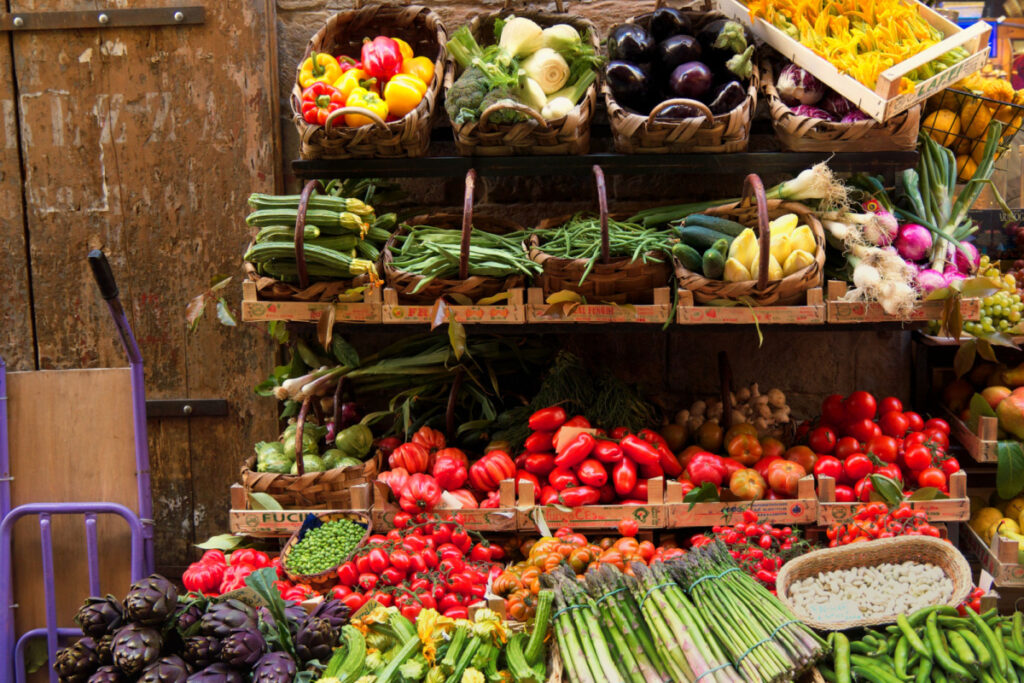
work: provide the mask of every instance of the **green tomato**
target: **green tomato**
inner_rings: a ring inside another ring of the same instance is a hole
[[[324,471],[324,465],[323,461],[319,456],[307,454],[303,456],[303,463],[305,472],[319,472]],[[290,471],[290,474],[298,474],[298,462],[292,464]]]

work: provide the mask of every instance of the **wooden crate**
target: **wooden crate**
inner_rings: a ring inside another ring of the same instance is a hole
[[[672,316],[671,291],[668,287],[653,290],[653,304],[624,304],[620,305],[601,303],[580,304],[567,316],[547,313],[551,306],[546,301],[541,288],[529,288],[527,297],[527,322],[532,323],[640,323],[649,324],[654,323],[663,324]]]
[[[716,525],[731,525],[741,521],[744,510],[752,510],[758,514],[760,522],[769,522],[775,525],[812,524],[817,520],[817,502],[813,476],[806,476],[799,481],[796,499],[775,500],[684,503],[680,482],[671,481],[666,484],[665,499],[668,521],[666,525],[672,528],[699,527],[708,527]]]
[[[520,324],[525,322],[526,316],[523,301],[523,290],[519,288],[509,289],[509,298],[506,303],[485,305],[447,305],[448,310],[452,312],[457,322],[468,324]],[[437,304],[401,304],[397,291],[392,288],[385,288],[383,293],[382,320],[385,324],[402,324],[413,323],[444,324],[449,320],[444,313],[439,313]]]
[[[352,488],[352,493],[354,508],[350,510],[317,510],[295,509],[275,510],[253,509],[243,486],[236,484],[230,488],[231,500],[231,509],[229,513],[229,528],[232,533],[242,535],[257,537],[289,537],[300,527],[308,514],[318,514],[336,512],[356,512],[367,513],[371,508],[372,495],[369,484],[362,484]]]
[[[994,463],[998,461],[998,418],[983,416],[979,416],[977,430],[972,430],[966,422],[954,414],[945,406],[939,406],[940,415],[950,424],[952,437],[964,447],[974,460],[980,463]]]
[[[827,319],[829,323],[911,322],[922,322],[941,319],[944,311],[944,301],[924,301],[906,318],[898,318],[887,314],[878,302],[846,302],[838,300],[846,293],[847,286],[845,282],[837,281],[829,281],[827,285]],[[981,300],[976,298],[962,298],[960,302],[960,311],[964,320],[979,320],[981,316]]]
[[[967,520],[970,516],[970,505],[966,490],[966,475],[962,470],[951,475],[949,484],[950,498],[941,500],[919,501],[911,501],[911,507],[915,510],[927,512],[931,521],[943,521],[950,522]],[[859,503],[840,503],[835,501],[835,480],[829,477],[818,477],[818,524],[846,523],[851,520]]]
[[[986,544],[982,538],[964,522],[960,527],[960,533],[964,548],[977,557],[983,569],[993,576],[995,587],[1024,587],[1024,565],[1019,563],[1019,546],[1018,542],[996,535],[990,544]]]
[[[464,526],[470,530],[494,532],[516,530],[517,512],[515,505],[515,484],[512,479],[500,481],[501,508],[449,509],[436,508],[431,514],[441,515],[459,513],[465,518]],[[377,481],[372,483],[373,489],[373,503],[371,514],[374,530],[382,533],[393,528],[394,515],[401,511],[393,499],[390,489],[385,483]]]
[[[914,0],[906,0],[907,4],[914,4],[923,18],[944,35],[945,39],[913,57],[893,66],[881,74],[874,90],[841,72],[829,62],[776,27],[759,18],[752,22],[747,5],[739,0],[719,0],[717,6],[720,11],[748,26],[755,35],[839,93],[856,104],[859,109],[879,122],[884,122],[982,68],[988,58],[991,28],[987,23],[979,22],[966,29],[961,28],[925,5]],[[971,55],[964,60],[917,84],[911,92],[900,94],[901,77],[938,58],[955,47],[964,47]]]
[[[533,485],[528,482],[520,483],[518,506],[518,526],[520,530],[545,533],[543,525],[552,531],[562,526],[569,526],[576,530],[613,529],[624,519],[634,519],[642,529],[664,528],[668,525],[664,507],[664,479],[659,477],[648,480],[648,505],[591,505],[574,508],[550,505],[546,506],[537,505]]]
[[[381,296],[379,287],[367,287],[360,302],[311,302],[259,300],[255,282],[243,281],[242,320],[248,322],[286,321],[293,322],[317,322],[332,308],[334,309],[335,321],[339,323],[381,323]]]
[[[696,305],[691,291],[680,289],[678,293],[678,304],[676,310],[676,324],[791,324],[804,325],[823,324],[826,320],[826,312],[821,288],[812,288],[806,292],[806,303],[802,305],[772,306],[747,306],[742,304],[735,306]]]

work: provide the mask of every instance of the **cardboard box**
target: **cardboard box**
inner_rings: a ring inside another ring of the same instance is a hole
[[[927,501],[909,501],[913,509],[927,512],[931,521],[964,521],[970,518],[970,505],[966,490],[966,475],[962,470],[953,474],[949,480],[950,497],[946,499],[938,499]],[[846,523],[851,520],[859,503],[841,503],[835,501],[835,480],[829,477],[818,477],[818,524]]]
[[[667,286],[653,290],[653,304],[623,304],[619,305],[594,302],[577,305],[568,316],[547,313],[551,306],[545,302],[543,290],[539,288],[528,289],[527,319],[529,323],[640,323],[648,324],[657,323],[664,324],[672,314],[671,291]]]
[[[750,509],[758,514],[760,522],[768,522],[778,526],[798,524],[813,524],[817,518],[817,500],[815,495],[814,478],[809,475],[799,481],[796,499],[779,500],[737,501],[684,503],[681,485],[675,481],[667,482],[666,489],[667,526],[674,528],[697,527],[708,527],[716,525],[730,525],[740,522],[744,511]]]
[[[805,304],[778,306],[750,306],[740,303],[735,306],[696,305],[691,291],[679,289],[675,323],[680,324],[796,324],[800,325],[823,324],[826,320],[826,312],[821,288],[817,287],[807,290]]]
[[[286,321],[293,322],[318,322],[333,309],[335,323],[381,323],[381,296],[379,287],[367,287],[363,293],[361,302],[312,302],[259,300],[255,282],[243,281],[242,320],[248,322]]]
[[[392,288],[385,288],[383,295],[382,319],[385,324],[407,324],[414,323],[438,325],[448,322],[448,313],[453,314],[457,322],[468,324],[523,324],[526,319],[522,288],[509,289],[509,299],[504,303],[481,305],[467,305],[445,304],[446,310],[440,310],[439,304],[401,304],[397,291]]]

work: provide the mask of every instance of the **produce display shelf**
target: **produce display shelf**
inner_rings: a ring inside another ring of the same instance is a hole
[[[241,307],[242,321],[250,322],[286,321],[291,322],[318,322],[333,309],[334,320],[339,323],[382,323],[381,295],[379,288],[367,287],[360,302],[313,302],[264,300],[259,299],[256,284],[248,280],[243,282],[243,295]]]
[[[939,406],[940,415],[950,424],[951,435],[969,454],[977,463],[998,463],[998,419],[984,415],[979,417],[977,430],[972,430],[968,424],[958,416],[954,415],[946,406]]]
[[[676,323],[684,325],[691,324],[705,325],[710,324],[749,324],[820,325],[826,322],[826,311],[821,288],[813,288],[807,291],[805,304],[760,307],[743,305],[729,306],[696,305],[691,291],[678,289],[678,303],[676,311]]]
[[[939,347],[950,347],[959,346],[962,342],[974,338],[970,336],[963,336],[958,339],[947,337],[919,333],[918,338],[921,343],[928,346]],[[1016,335],[1009,338],[1013,343],[1019,346],[1024,344],[1024,336]]]
[[[1019,563],[1019,542],[996,535],[994,536],[991,544],[987,544],[968,524],[964,523],[961,526],[961,537],[965,549],[977,557],[982,568],[993,576],[995,587],[1024,587],[1024,565]]]
[[[653,304],[615,304],[592,302],[577,305],[564,315],[558,312],[550,312],[551,306],[545,302],[542,288],[529,288],[526,312],[528,322],[541,324],[564,323],[580,324],[609,323],[636,324],[663,324],[672,317],[671,291],[667,286],[653,290]]]
[[[829,323],[851,323],[896,321],[897,319],[885,312],[878,302],[847,302],[839,300],[846,292],[847,284],[840,281],[829,281],[827,287],[827,319]],[[942,319],[945,301],[923,301],[904,321],[909,322],[923,322]],[[964,320],[975,321],[981,318],[981,300],[977,298],[960,298],[960,311]]]
[[[545,533],[545,527],[551,531],[563,526],[568,526],[578,530],[613,529],[624,519],[635,520],[641,529],[664,529],[670,526],[666,506],[664,502],[665,482],[663,477],[648,479],[648,503],[644,505],[591,505],[573,508],[557,505],[536,505],[534,486],[529,482],[522,482],[519,486],[518,514],[517,521],[519,530],[524,531]]]
[[[500,508],[446,509],[435,508],[434,514],[462,514],[465,528],[476,531],[504,532],[517,530],[517,518],[518,512],[515,506],[515,482],[509,478],[499,483]],[[370,511],[374,531],[382,533],[394,528],[394,516],[401,511],[394,500],[389,487],[383,482],[376,480],[373,484],[373,505]]]
[[[796,174],[819,162],[826,162],[834,172],[854,172],[883,173],[911,168],[917,164],[918,154],[913,151],[888,151],[884,152],[741,152],[725,154],[625,154],[602,152],[581,155],[484,157],[439,156],[429,157],[349,160],[339,159],[292,160],[292,171],[300,179],[379,177],[383,178],[464,177],[470,168],[476,169],[477,175],[490,177],[515,176],[592,175],[593,165],[599,165],[607,175],[660,175],[664,174],[697,175],[746,174],[756,169],[759,174],[786,173]]]
[[[796,498],[775,500],[710,502],[684,503],[680,482],[671,481],[666,484],[665,494],[667,521],[667,528],[706,527],[717,525],[731,525],[741,522],[744,511],[751,510],[758,514],[759,522],[768,522],[775,525],[814,524],[818,516],[818,504],[813,476],[809,475],[799,480]]]
[[[949,522],[964,521],[970,518],[970,504],[966,491],[966,474],[962,471],[953,474],[949,481],[949,498],[924,501],[910,501],[911,507],[915,510],[927,512],[930,521],[944,521]],[[845,523],[853,519],[858,503],[841,503],[835,501],[835,480],[829,477],[818,477],[818,524]]]
[[[291,536],[302,524],[308,514],[318,514],[334,512],[357,512],[366,515],[369,511],[370,494],[368,485],[353,487],[353,498],[356,508],[344,510],[304,509],[286,509],[282,510],[254,509],[251,505],[244,487],[238,484],[230,486],[231,508],[229,512],[229,530],[234,534],[256,537],[273,538],[286,538]]]
[[[424,323],[433,325],[447,322],[450,314],[458,322],[466,324],[523,324],[526,320],[526,311],[523,301],[523,289],[515,288],[508,291],[508,300],[502,304],[478,305],[463,305],[447,304],[443,311],[438,304],[402,304],[396,291],[391,288],[384,288],[381,320],[385,324],[409,324]]]

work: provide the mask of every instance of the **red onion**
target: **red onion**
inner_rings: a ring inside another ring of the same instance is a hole
[[[916,277],[916,281],[922,292],[926,294],[938,289],[945,287],[947,283],[945,277],[937,271],[929,268],[920,270]]]
[[[923,226],[916,224],[904,224],[899,230],[895,245],[900,256],[907,260],[917,261],[925,258],[932,245],[932,237],[930,232]]]

